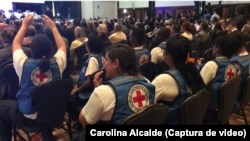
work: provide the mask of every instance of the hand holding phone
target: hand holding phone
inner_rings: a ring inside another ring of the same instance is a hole
[[[92,74],[92,81],[94,82],[92,82],[95,88],[96,87],[100,85],[105,81],[106,81],[106,73],[105,69],[101,69],[96,72]]]

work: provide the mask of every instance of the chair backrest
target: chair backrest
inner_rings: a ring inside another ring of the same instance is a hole
[[[86,46],[86,44],[83,44],[81,45],[74,50],[76,51],[74,51],[77,57],[77,61],[79,61],[77,63],[80,67],[82,64],[82,59],[83,55],[87,53]]]
[[[12,63],[10,64],[8,64],[2,68],[2,76],[4,79],[7,85],[6,89],[7,91],[6,90],[7,98],[10,99],[14,100],[16,99],[16,95],[18,91],[19,87],[19,80],[13,65]]]
[[[167,116],[167,106],[160,104],[152,104],[143,108],[141,111],[134,113],[128,117],[124,120],[123,124],[138,125],[157,125],[164,124]]]
[[[150,81],[151,81],[155,78],[156,74],[156,64],[152,62],[150,62],[150,61],[140,66],[140,73]]]
[[[243,87],[243,89],[240,100],[240,107],[243,108],[249,104],[250,102],[250,76],[248,76],[244,82],[243,85],[242,89]]]
[[[207,108],[213,94],[213,91],[207,87],[202,89],[193,95],[189,97],[182,103],[180,108],[181,112],[182,120],[182,124],[202,124],[202,122],[204,118]]]
[[[37,118],[37,123],[45,125],[48,127],[54,127],[59,125],[63,122],[66,111],[67,103],[72,89],[73,89],[74,85],[73,81],[66,79],[60,79],[58,80],[54,80],[44,84],[36,87],[31,93],[33,104],[36,108],[38,113]]]
[[[238,94],[240,82],[241,81],[241,77],[238,75],[232,79],[228,81],[223,83],[220,88],[219,97],[219,108],[217,118],[217,122],[218,120],[219,124],[226,124],[228,121],[231,114],[232,114],[234,102],[235,102],[236,96]]]

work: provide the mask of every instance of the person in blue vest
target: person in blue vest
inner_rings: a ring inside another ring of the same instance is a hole
[[[134,49],[136,54],[137,60],[138,65],[140,66],[148,62],[150,62],[151,58],[151,55],[149,49],[145,47],[145,42],[144,44],[145,38],[145,32],[143,27],[137,27],[133,26],[131,29],[129,36],[129,40],[130,46]]]
[[[219,104],[219,91],[220,87],[223,83],[228,81],[236,76],[237,74],[235,66],[231,63],[229,59],[232,55],[233,53],[232,48],[230,45],[230,38],[227,36],[222,36],[215,39],[212,44],[212,53],[215,58],[214,60],[211,60],[204,64],[201,69],[200,72],[201,75],[205,84],[211,86],[211,87],[214,91],[214,93],[208,107],[205,117],[203,121],[205,123],[211,122],[216,120],[217,115],[217,111]]]
[[[177,34],[170,37],[166,43],[165,47],[161,49],[163,52],[164,62],[169,65],[170,69],[166,71],[155,77],[151,83],[155,86],[155,102],[159,103],[163,103],[168,105],[166,124],[173,125],[182,124],[181,120],[180,107],[184,100],[201,89],[205,87],[205,85],[198,71],[194,62],[189,60],[191,50],[191,46],[190,41],[186,38],[179,34]]]
[[[91,34],[88,36],[87,49],[89,56],[85,61],[83,61],[82,67],[79,75],[80,77],[77,86],[72,90],[71,95],[72,95],[68,103],[68,107],[67,112],[71,115],[77,122],[80,111],[84,105],[85,105],[89,98],[94,88],[92,84],[92,77],[91,79],[92,74],[99,70],[103,67],[102,63],[103,59],[104,59],[103,54],[104,45],[102,39],[96,34]],[[79,122],[73,125],[73,129],[79,130],[82,128]]]
[[[238,34],[229,34],[230,40],[228,40],[230,43],[232,49],[233,47],[234,53],[230,59],[233,63],[237,69],[237,74],[241,75],[241,82],[239,88],[239,93],[236,97],[235,104],[234,102],[233,112],[238,112],[240,104],[240,101],[242,97],[243,88],[245,80],[246,80],[249,75],[250,71],[250,55],[246,48],[247,44],[250,40],[249,31],[245,31],[243,30],[241,34],[241,32]],[[244,25],[242,29],[246,28],[247,25]]]
[[[92,34],[88,36],[87,48],[88,54],[88,55],[87,59],[83,61],[82,68],[79,75],[80,77],[77,86],[72,90],[71,95],[74,97],[69,104],[69,112],[71,111],[74,113],[71,113],[77,117],[78,117],[80,111],[75,107],[80,107],[82,108],[88,100],[93,89],[93,87],[91,81],[91,75],[102,68],[102,62],[104,58],[103,55],[103,50],[104,46],[103,42],[100,37],[99,38],[96,34]],[[73,112],[74,110],[72,109],[76,109],[78,111]]]
[[[50,81],[62,78],[62,74],[66,66],[66,45],[62,37],[58,31],[56,27],[54,22],[47,16],[43,14],[43,20],[46,26],[51,29],[55,39],[58,50],[53,57],[50,56],[51,52],[50,40],[46,36],[42,35],[36,35],[32,41],[30,45],[31,51],[31,58],[27,57],[22,48],[22,43],[26,32],[28,28],[32,23],[33,19],[33,15],[28,15],[22,20],[22,25],[14,39],[13,44],[12,53],[13,51],[13,63],[14,67],[19,79],[20,88],[16,96],[16,101],[12,100],[8,100],[0,101],[0,141],[11,141],[12,129],[12,122],[17,122],[27,124],[34,124],[37,117],[37,113],[35,108],[33,107],[30,92],[37,86],[41,85]],[[43,140],[50,141],[56,140],[55,139],[52,134],[52,128],[42,132]]]
[[[106,50],[105,61],[104,59],[103,66],[106,71],[101,71],[95,74],[94,80],[95,88],[85,106],[83,107],[79,116],[79,120],[84,128],[89,124],[105,123],[116,124],[122,124],[125,119],[131,114],[139,111],[147,105],[154,103],[155,91],[155,87],[151,84],[143,77],[139,74],[138,67],[136,60],[136,56],[134,50],[129,46],[125,44],[114,44]],[[103,74],[108,81],[103,84]]]

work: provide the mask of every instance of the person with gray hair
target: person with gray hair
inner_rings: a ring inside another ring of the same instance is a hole
[[[125,34],[122,30],[123,25],[122,24],[121,22],[116,22],[114,25],[114,29],[112,34],[108,37],[110,41],[112,44],[121,42],[122,41],[127,41],[127,38]]]

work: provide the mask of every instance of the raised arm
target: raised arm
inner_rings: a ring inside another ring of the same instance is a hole
[[[13,52],[18,49],[21,49],[22,48],[22,44],[26,31],[29,25],[30,26],[32,24],[33,18],[33,14],[30,14],[28,15],[23,19],[21,27],[18,32],[13,41],[13,45],[12,52]]]
[[[67,53],[67,48],[65,42],[63,38],[59,32],[56,26],[54,21],[51,20],[48,16],[44,15],[41,16],[43,16],[43,20],[46,26],[51,30],[56,42],[57,49],[60,50],[65,51],[63,52]]]
[[[53,35],[55,39],[58,50],[61,50],[65,52],[66,54],[67,52],[67,50],[65,42],[63,38],[59,32],[54,22],[55,21],[53,21],[46,15],[41,15],[43,16],[43,20],[46,26],[50,29],[51,29]]]

